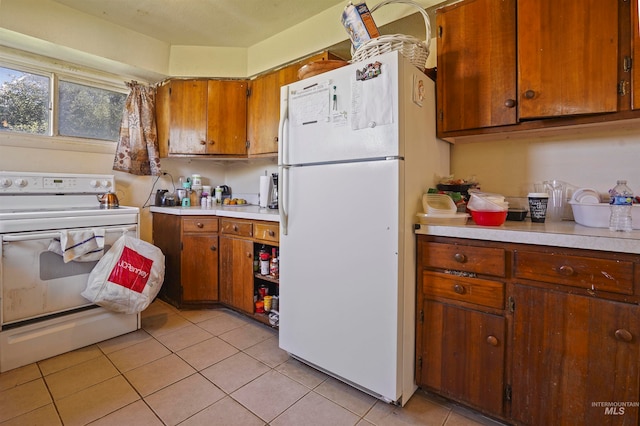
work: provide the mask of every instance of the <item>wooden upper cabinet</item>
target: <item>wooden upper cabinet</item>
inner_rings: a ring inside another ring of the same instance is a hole
[[[635,61],[640,60],[640,33],[639,4],[635,0],[631,5],[631,18],[630,22],[632,38],[631,54]],[[631,92],[632,96],[631,103],[631,108],[634,110],[640,110],[640,66],[636,63],[631,69]]]
[[[238,80],[175,79],[159,85],[158,90],[156,115],[161,156],[182,155],[198,155],[207,154],[241,156],[246,156],[247,81]]]
[[[437,94],[438,128],[440,132],[515,124],[517,122],[516,93],[516,0],[471,0],[444,8],[437,11]]]
[[[517,16],[519,111],[520,119],[611,112],[617,111],[618,49],[618,1],[584,0],[578,2],[574,0],[519,0]]]
[[[251,93],[248,106],[249,110],[248,125],[249,155],[256,155],[277,153],[278,147],[278,127],[280,107],[279,99],[280,83],[280,76],[278,71],[259,76],[251,82]]]
[[[303,60],[257,77],[249,83],[251,88],[248,104],[248,121],[247,132],[249,143],[249,156],[272,156],[278,153],[278,128],[280,112],[280,87],[298,81],[298,70],[305,64],[312,62],[331,59],[340,59],[328,52],[323,52]]]
[[[207,154],[246,155],[247,127],[247,99],[248,81],[232,81],[208,80],[207,102]]]

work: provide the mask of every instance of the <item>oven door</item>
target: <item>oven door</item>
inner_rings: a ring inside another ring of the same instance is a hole
[[[5,326],[73,310],[92,305],[89,301],[80,295],[87,285],[88,276],[98,261],[82,262],[72,261],[65,264],[61,255],[48,251],[49,245],[53,238],[59,237],[59,233],[52,231],[45,232],[30,232],[6,234],[1,235],[0,294],[2,305],[0,313],[0,326]],[[124,232],[131,232],[137,235],[137,225],[105,227],[105,253]]]

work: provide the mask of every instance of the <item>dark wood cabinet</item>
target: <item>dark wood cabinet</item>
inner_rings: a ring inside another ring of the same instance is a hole
[[[517,120],[516,65],[516,0],[473,0],[456,4],[438,11],[436,16],[437,24],[437,115],[438,131],[444,133],[459,130],[516,124]]]
[[[637,92],[639,72],[633,64],[634,54],[640,52],[638,43],[637,5],[624,0],[599,1],[595,0],[572,1],[568,0],[466,0],[437,10],[437,129],[439,137],[451,139],[517,131],[528,132],[543,129],[607,122],[638,117],[629,110],[638,108]]]
[[[506,327],[504,312],[505,300],[505,285],[495,277],[505,277],[505,253],[503,249],[466,245],[432,242],[418,237],[418,314],[416,346],[416,381],[418,385],[493,415],[503,416]]]
[[[609,425],[638,425],[638,406],[609,406],[603,404],[611,404],[640,401],[639,389],[640,335],[640,306],[521,285],[515,285],[513,295],[515,304],[514,321],[512,399],[512,419],[523,425],[584,425],[588,424]]]
[[[618,43],[618,1],[584,0],[517,0],[518,99],[520,120],[535,118],[611,112],[617,111],[618,94],[617,89],[619,48]]]
[[[640,256],[631,254],[418,235],[418,282],[416,335],[416,381],[419,386],[498,418],[520,425],[637,425],[640,418]]]
[[[184,217],[173,215],[153,214],[153,242],[165,253],[165,279],[160,294],[161,298],[179,307],[201,304],[210,304],[218,301],[218,266],[219,262],[218,229],[218,218],[208,216],[192,216]]]

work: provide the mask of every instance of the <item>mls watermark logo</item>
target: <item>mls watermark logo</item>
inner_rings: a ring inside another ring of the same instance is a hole
[[[604,411],[604,415],[614,415],[621,416],[625,414],[626,408],[636,408],[640,406],[640,402],[620,401],[609,401],[605,402],[599,401],[601,402],[592,402],[592,407],[603,407]]]

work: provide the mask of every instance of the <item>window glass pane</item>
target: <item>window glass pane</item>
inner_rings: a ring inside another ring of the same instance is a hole
[[[60,135],[117,141],[119,132],[126,95],[122,93],[112,91],[64,81],[59,81],[59,88],[58,126]]]
[[[23,132],[35,134],[49,134],[50,125],[49,120],[50,78],[48,77],[12,69],[0,67],[0,131],[7,131]]]

